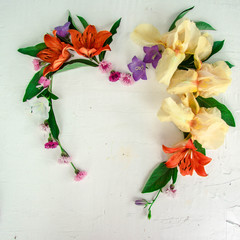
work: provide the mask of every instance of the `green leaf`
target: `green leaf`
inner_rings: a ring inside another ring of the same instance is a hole
[[[194,57],[192,54],[190,57],[179,64],[178,69],[184,70],[188,70],[188,68],[192,68],[196,69],[195,65],[194,64]]]
[[[18,51],[19,52],[23,54],[29,55],[35,57],[36,57],[38,53],[42,50],[46,48],[46,47],[45,43],[41,43],[37,44],[37,45],[24,48],[19,48]]]
[[[56,100],[59,98],[57,96],[50,92],[49,91],[47,88],[41,92],[37,97],[37,98],[44,97],[48,99],[51,99]]]
[[[213,44],[212,51],[209,57],[205,60],[204,61],[208,60],[209,58],[221,50],[224,44],[224,41],[226,40],[221,40],[223,41],[215,41]]]
[[[58,141],[59,131],[59,130],[55,117],[52,106],[52,103],[50,99],[49,104],[50,108],[48,122],[52,135],[56,141],[57,139]]]
[[[43,90],[43,87],[38,88],[35,86],[39,85],[38,82],[41,76],[43,76],[43,69],[45,68],[43,68],[35,74],[29,83],[27,87],[23,98],[23,102],[27,101],[28,100],[29,100],[34,97],[38,94]]]
[[[107,44],[110,45],[110,44],[113,40],[113,34],[114,36],[117,32],[118,27],[119,27],[121,22],[121,18],[117,20],[113,25],[110,30],[110,31],[112,34],[112,36],[108,38],[105,42],[103,46],[106,46]],[[106,53],[105,51],[101,53],[100,52],[99,59],[100,63],[104,58]]]
[[[82,17],[81,16],[77,16],[80,21],[82,24],[85,29],[88,25],[89,25],[87,21]]]
[[[229,109],[223,104],[222,104],[215,99],[213,98],[204,98],[200,96],[199,96],[196,98],[200,106],[201,107],[210,108],[217,107],[221,112],[221,118],[230,126],[235,127],[235,121],[233,116]]]
[[[70,29],[74,29],[78,31],[77,27],[72,18],[71,13],[69,10],[68,22],[70,22],[69,30]]]
[[[171,25],[169,29],[169,31],[173,30],[175,27],[175,23],[180,19],[187,13],[194,8],[194,6],[192,7],[187,9],[181,12],[176,18]]]
[[[188,137],[187,136],[189,135],[189,132],[184,132],[183,131],[184,139]]]
[[[172,176],[173,169],[167,168],[165,164],[165,162],[163,162],[155,169],[149,178],[142,191],[142,193],[146,193],[155,191],[163,188],[170,180]]]
[[[82,59],[76,59],[71,61],[70,61],[63,64],[61,67],[56,73],[58,73],[73,69],[81,67],[89,66],[96,67],[99,65],[95,63],[88,60]]]
[[[199,22],[195,22],[196,25],[199,30],[217,30],[215,29],[211,26],[211,25],[207,23],[202,21],[197,21]]]
[[[194,145],[197,149],[197,151],[205,155],[206,155],[206,151],[205,148],[203,148],[201,144],[196,140],[194,141]]]
[[[172,169],[172,179],[174,185],[176,183],[178,171],[177,167],[176,167]]]
[[[234,67],[236,65],[234,65],[227,61],[225,61],[226,63],[229,67],[230,68]]]

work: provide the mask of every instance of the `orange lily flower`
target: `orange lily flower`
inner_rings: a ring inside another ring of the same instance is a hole
[[[99,55],[102,51],[111,50],[109,46],[110,45],[103,46],[103,45],[108,38],[112,35],[109,31],[101,31],[97,33],[97,31],[94,25],[88,25],[82,35],[78,30],[76,30],[70,29],[69,31],[73,45],[72,49],[76,51],[79,55],[91,58],[94,56]]]
[[[174,168],[178,166],[179,166],[180,172],[183,176],[187,175],[191,175],[193,174],[193,170],[195,170],[198,175],[201,176],[207,176],[206,171],[205,173],[204,165],[208,164],[212,159],[197,151],[191,139],[190,138],[184,146],[173,148],[169,148],[163,145],[162,147],[164,152],[166,153],[173,154],[166,163],[167,168]]]
[[[65,62],[69,59],[71,55],[71,54],[66,50],[69,49],[70,45],[60,41],[56,36],[56,30],[53,31],[54,36],[47,34],[44,37],[44,41],[47,47],[47,48],[41,51],[37,54],[37,58],[38,57],[44,61],[50,63],[50,64],[46,66],[43,72],[43,75],[46,76],[49,72],[53,72],[58,70],[63,64]]]

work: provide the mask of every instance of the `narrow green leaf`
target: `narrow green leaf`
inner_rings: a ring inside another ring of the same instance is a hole
[[[163,188],[170,180],[172,176],[172,173],[173,169],[167,168],[165,164],[165,162],[163,162],[155,169],[149,178],[142,191],[142,193],[146,193],[155,191]]]
[[[175,27],[175,23],[180,19],[187,13],[194,8],[194,6],[192,7],[187,9],[181,12],[176,18],[171,25],[169,29],[169,31],[173,30]]]
[[[73,20],[71,14],[70,10],[69,12],[68,18],[68,22],[70,22],[70,24],[69,29],[73,29],[78,30],[76,25]]]
[[[178,171],[177,167],[176,167],[172,169],[172,179],[174,185],[176,183]]]
[[[81,16],[77,16],[80,21],[82,24],[85,29],[88,25],[89,25],[87,21],[82,17]]]
[[[183,132],[184,138],[185,139],[189,134],[189,132]]]
[[[23,98],[23,102],[24,102],[31,99],[32,98],[39,94],[43,89],[43,87],[37,88],[36,86],[40,85],[39,84],[38,82],[40,78],[43,74],[43,69],[45,68],[43,68],[35,74],[29,83],[27,87]]]
[[[200,106],[201,107],[210,108],[217,107],[221,112],[221,118],[230,126],[235,127],[235,121],[233,116],[229,109],[223,104],[222,104],[215,99],[213,98],[204,98],[200,96],[199,96],[196,98]]]
[[[197,21],[199,22],[195,22],[196,25],[199,30],[217,30],[215,29],[211,26],[211,25],[207,23],[202,21]]]
[[[206,155],[206,151],[205,148],[203,148],[201,144],[196,140],[194,141],[194,145],[197,149],[197,151],[205,155]]]
[[[113,40],[113,34],[114,36],[117,32],[118,27],[119,27],[121,22],[121,18],[117,20],[113,25],[110,30],[110,31],[112,34],[112,36],[107,39],[104,44],[105,47],[108,43],[109,46],[110,44]],[[101,53],[100,52],[99,59],[100,63],[104,58],[106,53],[105,51]]]
[[[221,40],[223,41],[215,41],[213,44],[212,51],[209,57],[205,60],[204,61],[208,60],[209,58],[221,50],[224,44],[224,41],[226,40]]]
[[[50,108],[48,122],[52,135],[56,141],[57,139],[58,141],[59,131],[59,130],[55,117],[52,106],[52,102],[50,100],[49,104]]]
[[[61,67],[56,73],[58,73],[73,69],[81,67],[89,66],[96,67],[99,65],[95,63],[88,60],[82,59],[76,59],[71,61],[70,61],[63,64]]]
[[[44,97],[48,99],[51,99],[56,100],[59,98],[57,96],[50,92],[49,92],[48,88],[44,89],[37,97],[37,98]]]
[[[35,57],[36,57],[38,53],[42,50],[46,48],[46,47],[45,43],[41,43],[37,44],[37,45],[24,48],[19,48],[18,51],[19,52],[23,54],[29,55]]]
[[[225,61],[226,63],[229,67],[230,68],[234,67],[236,65],[234,65],[227,61]]]
[[[60,99],[56,96],[56,95],[50,92],[49,91],[50,98],[54,100]]]

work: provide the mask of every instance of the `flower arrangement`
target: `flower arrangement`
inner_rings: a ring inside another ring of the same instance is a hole
[[[234,127],[235,123],[233,116],[226,106],[217,101],[214,97],[221,93],[225,92],[231,81],[231,72],[230,68],[234,66],[227,61],[218,61],[214,63],[210,63],[206,62],[210,57],[220,51],[225,41],[214,41],[211,35],[206,32],[202,32],[202,30],[215,30],[211,25],[205,22],[194,22],[184,17],[186,13],[193,9],[193,7],[185,10],[179,14],[170,27],[168,32],[162,35],[155,27],[149,24],[142,24],[136,27],[131,36],[132,40],[136,43],[142,46],[146,55],[142,61],[135,56],[132,61],[128,66],[133,75],[134,79],[142,78],[146,81],[146,63],[151,63],[156,70],[156,77],[159,82],[166,85],[168,93],[177,95],[179,99],[178,102],[169,97],[163,100],[161,107],[157,115],[160,121],[169,122],[173,122],[184,135],[184,140],[171,147],[162,146],[163,151],[168,155],[168,160],[162,163],[152,172],[141,193],[146,193],[158,191],[155,198],[150,202],[144,199],[135,201],[135,205],[144,205],[148,210],[148,218],[151,219],[151,209],[153,205],[163,188],[170,182],[170,186],[166,191],[175,194],[176,190],[174,185],[177,181],[178,169],[181,175],[193,175],[194,171],[200,176],[204,177],[208,175],[203,167],[213,160],[206,156],[205,148],[212,149],[216,149],[222,145],[229,126]]]
[[[117,32],[118,27],[120,26],[121,18],[114,23],[110,31],[97,31],[95,25],[89,25],[83,17],[77,16],[78,19],[82,25],[84,30],[83,33],[79,30],[72,17],[69,11],[68,21],[62,26],[56,26],[52,33],[44,35],[44,42],[37,44],[38,45],[17,49],[21,53],[34,57],[33,62],[34,68],[37,72],[30,81],[27,87],[23,98],[23,102],[28,101],[31,105],[31,113],[38,113],[42,118],[41,129],[48,133],[48,139],[44,146],[47,149],[53,149],[59,147],[61,151],[58,163],[62,164],[66,164],[70,163],[75,173],[75,180],[80,181],[87,175],[87,171],[81,171],[75,167],[71,157],[61,144],[59,136],[60,132],[54,112],[53,107],[53,102],[59,98],[53,93],[52,85],[53,81],[53,76],[58,73],[81,67],[92,67],[97,68],[103,73],[108,74],[108,78],[110,82],[115,82],[119,81],[125,85],[130,85],[135,82],[133,79],[131,74],[113,70],[112,63],[105,61],[104,59],[106,52],[111,50],[110,45],[113,40],[113,37]],[[44,102],[44,98],[47,103],[48,107]]]

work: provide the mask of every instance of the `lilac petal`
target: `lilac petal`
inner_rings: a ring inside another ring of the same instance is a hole
[[[57,31],[57,35],[61,37],[65,37],[69,34],[68,29],[69,31],[70,22],[68,22],[63,25],[64,26],[59,26],[54,29]]]
[[[152,65],[155,69],[157,67],[158,63],[162,56],[162,54],[160,53],[156,55],[152,63]]]

